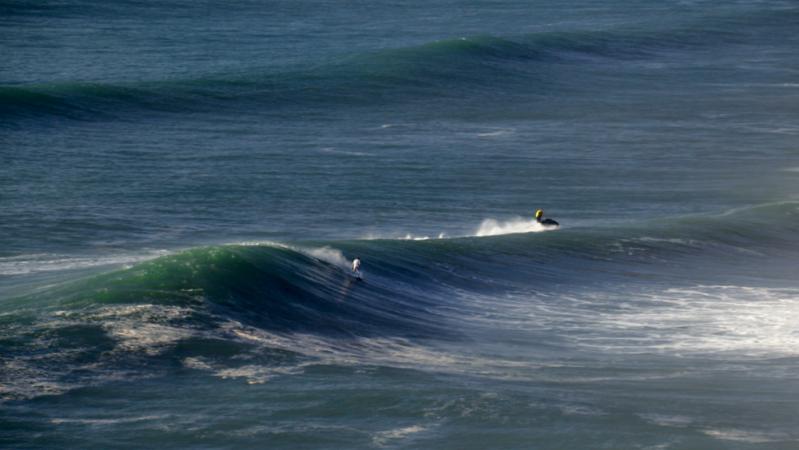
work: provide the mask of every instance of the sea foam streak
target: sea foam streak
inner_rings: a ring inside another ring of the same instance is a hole
[[[552,227],[547,227],[533,220],[518,217],[504,222],[500,222],[494,219],[485,219],[478,228],[474,235],[478,237],[520,233],[541,232],[555,229]]]
[[[471,237],[480,237],[504,235],[508,234],[533,233],[556,230],[560,226],[545,226],[533,220],[520,217],[516,217],[505,221],[500,221],[492,218],[484,219],[476,230],[469,233],[449,235],[445,232],[441,232],[436,236],[431,236],[427,234],[418,235],[410,233],[400,236],[385,237],[378,235],[370,234],[362,238],[367,240],[386,239],[394,239],[418,241],[437,239],[443,239]]]
[[[73,256],[53,254],[41,254],[21,255],[6,257],[0,257],[0,275],[25,275],[33,273],[72,270],[94,267],[118,265],[132,264],[156,258],[168,254],[167,250],[160,250],[147,253],[104,256]]]

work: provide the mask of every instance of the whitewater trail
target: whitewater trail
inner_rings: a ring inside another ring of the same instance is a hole
[[[440,232],[437,236],[432,236],[425,234],[418,235],[410,233],[407,233],[398,237],[395,235],[390,237],[372,234],[366,235],[363,239],[368,240],[391,239],[423,241],[421,240],[448,239],[472,237],[482,237],[526,233],[536,233],[556,230],[560,226],[545,226],[533,220],[520,217],[516,217],[503,221],[491,218],[484,219],[474,232],[463,234],[449,235],[444,232]]]
[[[31,255],[22,255],[0,258],[0,275],[21,275],[45,271],[58,271],[100,266],[131,265],[174,253],[173,251],[159,250],[146,253],[125,254],[101,257],[91,257],[43,254]],[[380,239],[423,240],[493,236],[522,233],[535,233],[553,230],[532,220],[520,217],[516,217],[505,221],[490,218],[484,219],[475,231],[461,235],[450,236],[443,232],[436,235],[417,235],[410,233],[400,236],[385,237],[370,235],[362,238],[368,240]],[[273,241],[240,241],[228,245],[251,246],[268,246],[293,250],[348,270],[352,261],[345,257],[341,251],[330,246],[316,247],[295,246]]]
[[[548,231],[552,230],[552,227],[547,227],[533,220],[518,217],[504,222],[500,222],[494,219],[485,219],[474,234],[477,237],[491,236],[521,233],[534,233]]]

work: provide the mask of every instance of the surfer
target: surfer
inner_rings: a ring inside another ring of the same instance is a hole
[[[358,279],[361,279],[361,274],[360,270],[361,264],[361,260],[357,257],[356,256],[352,263],[352,272],[354,276]]]
[[[542,209],[538,209],[535,213],[535,221],[540,224],[542,225],[549,226],[559,226],[558,222],[552,219],[548,218],[543,218],[544,211]]]

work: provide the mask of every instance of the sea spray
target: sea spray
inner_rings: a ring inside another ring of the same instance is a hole
[[[547,227],[531,219],[526,219],[518,217],[503,222],[493,219],[485,219],[474,233],[474,236],[481,237],[520,233],[534,233],[552,230],[554,227]]]

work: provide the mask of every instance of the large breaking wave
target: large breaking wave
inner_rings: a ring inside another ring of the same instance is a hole
[[[219,376],[262,382],[273,375],[290,373],[321,360],[336,364],[352,362],[458,370],[512,370],[511,362],[477,363],[473,358],[438,352],[424,343],[469,340],[479,331],[538,327],[547,338],[529,345],[624,351],[672,351],[741,349],[756,352],[764,345],[783,350],[795,342],[785,333],[765,339],[756,338],[757,329],[712,340],[707,334],[729,326],[753,308],[746,306],[762,296],[770,298],[756,309],[761,324],[769,321],[768,311],[775,308],[789,315],[794,313],[791,288],[730,286],[729,279],[752,281],[751,267],[757,266],[760,279],[769,279],[769,267],[785,267],[781,258],[796,259],[799,206],[795,201],[750,207],[713,216],[697,216],[602,228],[566,228],[554,232],[423,240],[384,239],[293,243],[252,243],[195,248],[108,272],[46,288],[3,302],[0,314],[0,348],[4,356],[0,397],[9,399],[40,395],[125,377],[150,376],[170,370],[208,370]],[[347,274],[348,261],[356,255],[364,261],[366,282],[356,281]],[[705,271],[700,280],[691,277],[707,258],[713,260],[715,273]],[[696,332],[679,331],[685,317],[695,317]],[[614,285],[624,285],[621,303],[613,299]],[[660,326],[665,337],[654,339],[647,330]]]

